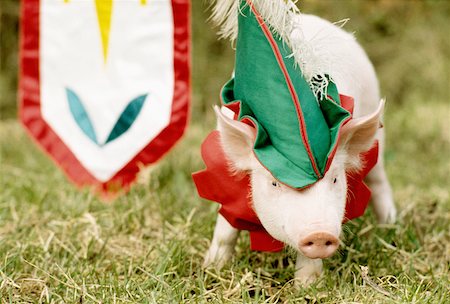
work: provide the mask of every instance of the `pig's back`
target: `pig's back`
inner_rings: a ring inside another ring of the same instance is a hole
[[[298,18],[304,39],[314,47],[315,56],[318,56],[320,62],[322,60],[327,68],[327,72],[335,81],[340,93],[351,96],[355,98],[355,110],[354,115],[357,117],[371,113],[376,109],[380,98],[378,81],[373,67],[365,52],[352,35],[346,32],[339,27],[325,20],[313,15],[302,14]]]

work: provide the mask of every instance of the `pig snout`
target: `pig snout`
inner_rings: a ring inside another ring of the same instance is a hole
[[[298,245],[299,249],[305,256],[309,258],[314,259],[321,258],[319,259],[327,258],[333,255],[337,249],[339,245],[339,241],[336,237],[329,233],[325,232],[316,232],[312,233],[301,239]]]

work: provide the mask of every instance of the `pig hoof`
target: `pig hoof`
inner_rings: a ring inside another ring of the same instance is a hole
[[[211,246],[208,251],[205,257],[203,265],[204,268],[213,267],[220,269],[231,259],[233,252],[233,248],[229,246]]]
[[[298,288],[299,287],[307,287],[312,283],[321,275],[323,267],[321,259],[311,259],[307,258],[300,254],[297,256],[297,260],[295,276],[295,281],[294,285]]]
[[[378,216],[378,223],[381,224],[394,224],[396,220],[397,216],[397,212],[395,206],[391,206],[393,207],[387,208],[387,210],[382,215]]]
[[[301,273],[303,274],[296,273],[295,282],[294,280],[294,285],[296,288],[307,287],[316,281],[320,275],[320,273],[315,272],[313,273]]]

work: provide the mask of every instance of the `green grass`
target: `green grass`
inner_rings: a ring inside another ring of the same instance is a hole
[[[388,134],[387,165],[399,211],[398,224],[378,226],[371,212],[346,226],[344,243],[338,255],[325,261],[325,273],[319,281],[308,288],[297,290],[292,285],[295,259],[287,252],[274,254],[250,252],[248,236],[244,233],[239,241],[235,258],[221,271],[201,269],[201,263],[212,234],[217,205],[198,198],[189,173],[202,168],[198,145],[213,126],[212,110],[205,126],[193,123],[183,141],[159,164],[146,172],[128,194],[110,203],[103,203],[87,191],[78,191],[32,142],[15,120],[2,121],[0,125],[1,170],[0,217],[0,297],[3,303],[59,303],[184,303],[213,302],[236,303],[244,302],[291,303],[295,301],[307,303],[445,303],[449,298],[450,238],[449,234],[450,202],[448,189],[450,144],[448,120],[449,108],[448,103],[414,100],[406,107],[388,105],[386,123]],[[368,278],[363,278],[360,266],[369,267]],[[389,294],[379,291],[376,285]]]
[[[450,298],[450,193],[450,110],[448,98],[448,80],[450,76],[450,41],[447,28],[450,15],[450,2],[443,0],[362,1],[358,0],[300,1],[303,12],[319,14],[333,21],[351,17],[346,29],[353,31],[375,64],[383,91],[388,101],[385,124],[387,132],[386,166],[392,183],[399,212],[398,224],[378,226],[370,209],[364,217],[346,225],[343,244],[338,255],[325,261],[325,273],[317,283],[306,289],[295,289],[292,285],[295,258],[288,252],[274,254],[250,252],[248,235],[244,233],[239,240],[235,258],[221,271],[201,269],[201,263],[211,238],[218,205],[198,198],[189,174],[202,168],[199,151],[201,142],[214,125],[211,105],[218,102],[218,90],[231,73],[233,53],[228,42],[218,41],[210,24],[205,21],[209,14],[203,1],[193,0],[193,89],[192,122],[185,137],[168,156],[145,172],[127,195],[109,203],[102,202],[86,190],[77,190],[27,136],[16,120],[17,50],[18,0],[1,0],[0,17],[0,205],[0,303],[200,303],[208,301],[220,303],[448,303]],[[368,266],[368,276],[364,275],[360,266]]]

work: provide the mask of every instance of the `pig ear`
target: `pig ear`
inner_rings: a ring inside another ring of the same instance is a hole
[[[381,121],[381,116],[384,110],[385,100],[382,98],[377,110],[373,113],[359,118],[353,119],[343,126],[339,144],[340,150],[344,152],[346,156],[346,168],[352,170],[357,170],[360,166],[360,153],[367,151],[371,148],[374,143],[375,137],[378,129],[382,126]]]
[[[218,106],[215,106],[214,109],[216,113],[218,124],[218,129],[221,135],[221,142],[225,153],[234,168],[239,171],[252,170],[255,159],[253,155],[253,146],[256,135],[255,129],[246,124],[228,117],[220,110]]]

